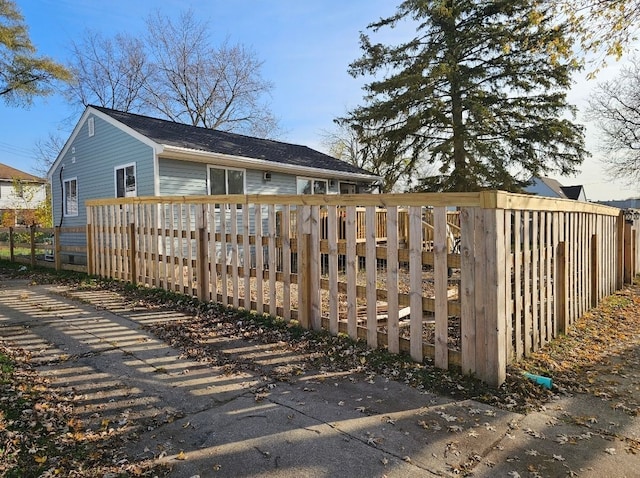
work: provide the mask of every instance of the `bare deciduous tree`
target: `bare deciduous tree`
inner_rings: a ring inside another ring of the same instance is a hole
[[[36,166],[34,167],[35,173],[42,177],[46,176],[51,166],[64,146],[65,141],[61,136],[50,132],[47,138],[38,140],[35,143]]]
[[[367,131],[352,127],[345,122],[338,120],[335,129],[324,133],[323,141],[332,156],[364,169],[382,178],[380,189],[381,193],[400,192],[411,184],[411,173],[415,173],[418,166],[413,163],[411,158],[398,159],[394,157],[392,161],[390,155],[395,153],[395,149],[390,146],[386,138],[372,135],[365,141],[363,135],[367,134]],[[421,172],[426,174],[426,170]]]
[[[154,70],[153,66],[148,60],[143,41],[125,34],[118,34],[112,39],[88,30],[80,40],[71,44],[73,59],[69,67],[74,75],[74,81],[69,84],[64,94],[71,100],[79,102],[83,106],[94,104],[126,112],[142,111],[144,103],[144,90]]]
[[[191,10],[182,14],[176,23],[157,12],[148,19],[148,47],[157,69],[151,80],[147,100],[148,105],[171,120],[208,128],[247,133],[263,137],[276,128],[276,120],[261,99],[271,91],[272,85],[260,76],[261,63],[253,52],[238,44],[230,44],[228,40],[214,48],[208,40],[210,36],[208,24],[197,20]]]
[[[193,11],[186,11],[175,21],[157,12],[147,19],[147,38],[139,39],[126,34],[120,34],[111,39],[87,30],[83,39],[72,44],[74,59],[71,66],[77,80],[66,90],[68,98],[82,105],[93,104],[129,112],[158,115],[173,121],[214,129],[244,133],[260,137],[275,136],[278,131],[278,123],[264,100],[272,90],[272,84],[262,78],[260,71],[262,64],[253,52],[243,46],[226,41],[217,47],[210,44],[211,33],[207,23],[196,19]]]
[[[629,184],[637,185],[640,178],[640,61],[639,57],[634,57],[621,71],[617,77],[612,80],[603,82],[598,85],[590,97],[587,117],[596,122],[601,132],[602,141],[600,146],[606,157],[605,165],[611,177],[620,179]]]

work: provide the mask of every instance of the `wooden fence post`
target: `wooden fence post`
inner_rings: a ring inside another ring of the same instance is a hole
[[[61,257],[60,230],[60,226],[54,226],[54,262],[56,271],[60,271],[62,262],[61,261]],[[88,272],[91,276],[91,270],[89,267]],[[89,240],[86,245],[89,247]],[[89,254],[88,257],[89,259]]]
[[[14,228],[10,226],[9,231],[9,235],[10,255],[10,260],[12,263],[15,262],[15,247]]]
[[[623,255],[624,259],[623,264],[623,280],[625,284],[632,283],[632,230],[631,225],[625,222],[624,229],[624,238]]]
[[[566,275],[567,271],[566,260],[566,243],[562,241],[557,244],[556,259],[555,290],[556,314],[556,322],[555,326],[556,330],[556,337],[559,333],[566,334],[567,328],[567,287],[566,289],[567,279]]]
[[[32,224],[29,229],[30,239],[30,260],[31,266],[32,268],[36,266],[35,242],[35,232],[36,226]]]
[[[206,204],[201,204],[197,220],[196,253],[196,275],[198,300],[205,301],[209,300],[208,288],[208,260],[207,253],[208,249],[207,236]]]
[[[485,219],[484,223],[485,229],[484,235],[486,256],[484,279],[487,285],[487,292],[484,317],[485,323],[483,328],[484,336],[476,337],[485,343],[487,363],[483,380],[493,386],[500,386],[506,379],[507,352],[506,337],[506,320],[510,318],[506,312],[505,283],[506,279],[502,271],[505,260],[505,236],[504,219],[505,209],[483,209]]]
[[[599,277],[600,271],[598,257],[598,235],[594,233],[591,237],[591,259],[590,263],[591,267],[591,307],[597,307],[599,300],[598,292],[599,288]]]
[[[134,287],[137,283],[137,278],[136,257],[137,253],[135,239],[136,239],[135,232],[136,225],[132,214],[128,225],[129,247],[129,271],[131,278],[131,282]]]
[[[625,227],[624,212],[621,210],[616,222],[617,231],[616,270],[616,290],[622,289],[624,285],[624,256],[625,250],[624,246],[625,242]]]
[[[311,272],[311,235],[310,226],[311,206],[299,206],[297,211],[298,231],[298,235],[297,239],[298,245],[298,265],[297,274],[299,291],[298,295],[299,299],[298,308],[298,319],[301,326],[306,329],[310,329],[312,324],[311,318],[312,312]]]

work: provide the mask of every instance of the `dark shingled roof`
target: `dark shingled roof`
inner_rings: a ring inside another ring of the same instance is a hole
[[[562,186],[561,189],[563,191],[567,198],[575,200],[579,199],[581,191],[583,190],[583,186],[581,185],[577,185],[575,186]]]
[[[185,148],[202,151],[263,160],[289,165],[315,168],[348,173],[371,175],[373,174],[348,163],[305,146],[298,145],[215,130],[129,113],[122,112],[98,106],[91,107],[109,116],[155,142],[159,144]]]

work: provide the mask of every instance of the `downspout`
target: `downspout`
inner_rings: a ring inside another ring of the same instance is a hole
[[[60,218],[59,227],[63,227],[62,226],[64,215],[64,188],[62,176],[64,167],[64,165],[61,165],[59,176],[61,191],[61,216]]]

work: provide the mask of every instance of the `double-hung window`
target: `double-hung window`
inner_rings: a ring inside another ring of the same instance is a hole
[[[115,168],[116,197],[135,197],[137,194],[137,190],[136,171],[135,164],[127,164],[129,165],[120,166]]]
[[[77,178],[71,178],[64,180],[63,184],[64,200],[64,216],[78,216],[78,193]]]

